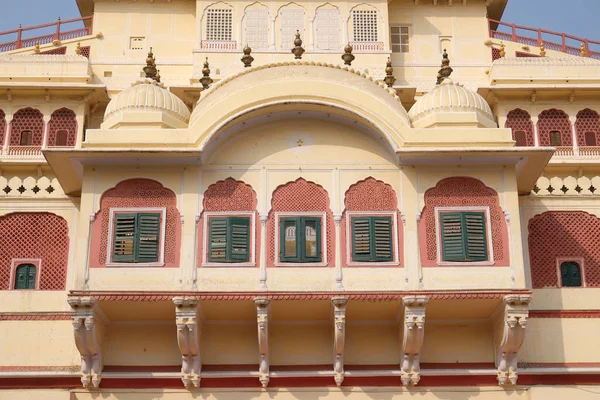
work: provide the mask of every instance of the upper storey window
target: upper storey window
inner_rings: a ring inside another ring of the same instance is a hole
[[[358,42],[378,42],[378,33],[377,10],[355,10],[352,12],[353,22],[353,41]]]
[[[316,13],[316,47],[320,50],[336,50],[341,47],[340,32],[341,32],[340,21],[340,15],[338,9],[319,9]]]
[[[294,45],[295,34],[299,31],[302,37],[303,36],[304,26],[304,10],[300,9],[283,9],[280,11],[281,29],[281,49],[291,49]]]
[[[486,216],[484,212],[441,212],[439,216],[440,221],[442,248],[442,260],[453,262],[465,262],[488,261],[488,256],[487,245]]]
[[[390,26],[391,42],[391,46],[392,52],[397,53],[405,53],[409,52],[409,26]]]
[[[560,265],[561,279],[561,283],[562,287],[581,287],[582,285],[581,272],[579,264],[575,262],[564,262]]]
[[[246,217],[234,217],[216,218],[210,218],[209,262],[226,262],[231,263],[248,262],[250,258],[250,218]]]
[[[380,217],[354,217],[351,219],[352,223],[352,257],[353,261],[365,261],[369,262],[388,261],[393,261],[393,250],[392,219],[389,215]]]
[[[207,40],[220,41],[228,41],[232,40],[232,9],[209,9],[207,12]]]
[[[245,44],[247,44],[253,49],[267,49],[269,44],[268,39],[269,14],[268,9],[247,9],[245,16]]]
[[[164,210],[150,210],[143,212],[129,212],[129,210],[118,210],[113,209],[112,217],[113,221],[112,228],[112,238],[111,261],[114,263],[159,263],[162,253],[160,246],[164,241],[161,236],[164,235]]]
[[[280,249],[280,260],[283,262],[321,262],[321,217],[288,217],[280,219],[280,238],[281,242]]]
[[[35,289],[36,285],[36,277],[37,273],[35,265],[31,264],[20,264],[16,269],[16,276],[14,288],[17,289]]]

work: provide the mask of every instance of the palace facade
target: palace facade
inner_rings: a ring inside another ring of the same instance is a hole
[[[82,18],[0,33],[0,290],[0,399],[89,400],[386,399],[596,399],[600,390],[600,205],[600,52],[600,42],[500,22],[507,0],[278,1],[207,0],[77,0]]]

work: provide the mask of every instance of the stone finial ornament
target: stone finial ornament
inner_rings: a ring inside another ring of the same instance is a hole
[[[580,45],[580,56],[582,57],[586,57],[586,53],[585,44],[582,42]]]
[[[39,42],[36,42],[34,50],[35,55],[36,54],[40,54],[41,50],[40,52],[40,46]]]
[[[503,42],[501,42],[500,49],[500,57],[503,58],[506,56],[505,46]]]
[[[302,40],[301,40],[299,31],[298,29],[295,35],[294,44],[295,47],[291,49],[291,51],[294,55],[296,60],[297,59],[301,59],[302,55],[305,51],[305,50],[302,46]]]
[[[252,49],[246,43],[246,45],[243,49],[244,54],[241,60],[244,64],[245,69],[246,68],[251,67],[251,65],[254,60],[254,59],[251,55],[251,53]]]
[[[453,71],[453,70],[450,66],[450,61],[448,57],[448,54],[446,49],[444,49],[441,68],[438,73],[437,78],[437,85],[442,84],[443,80],[449,78],[449,77]]]
[[[388,57],[385,70],[386,74],[384,81],[387,85],[389,87],[393,87],[393,85],[396,80],[396,79],[393,75],[393,70],[392,65],[391,58]]]
[[[540,45],[540,56],[545,57],[546,55],[545,46],[543,42],[541,42]]]
[[[349,44],[347,44],[344,48],[344,53],[341,57],[344,62],[344,64],[350,66],[352,61],[356,58],[355,57],[352,53],[353,47]]]
[[[151,47],[146,60],[146,65],[143,69],[146,78],[156,80],[157,72],[154,55],[153,54],[152,47]]]
[[[210,70],[209,65],[208,58],[206,58],[202,72],[203,76],[200,80],[200,84],[201,83],[204,89],[208,89],[212,83],[213,81],[211,77],[210,79]]]
[[[155,81],[159,83],[161,82],[160,70],[157,69],[157,74],[155,78]]]
[[[78,42],[76,47],[75,52],[77,55],[81,55],[82,54],[81,45],[81,44],[82,43]]]

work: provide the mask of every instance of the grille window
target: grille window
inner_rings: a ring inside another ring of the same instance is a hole
[[[360,42],[374,42],[378,41],[377,16],[377,11],[373,10],[355,10],[353,13],[353,41]]]
[[[207,12],[207,40],[222,41],[228,41],[232,40],[232,9],[209,9]]]

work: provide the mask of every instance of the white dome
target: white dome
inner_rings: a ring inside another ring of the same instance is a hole
[[[475,125],[483,127],[497,127],[490,106],[482,96],[455,83],[450,79],[446,78],[443,82],[421,98],[413,105],[408,114],[414,127],[421,128],[437,126],[468,125]],[[467,116],[476,116],[476,120]]]
[[[138,81],[114,97],[107,106],[104,117],[103,129],[120,128],[141,128],[150,127],[173,128],[186,128],[190,117],[190,111],[182,100],[166,89],[164,85],[151,79],[146,78]]]

